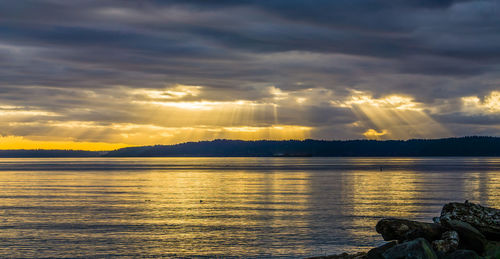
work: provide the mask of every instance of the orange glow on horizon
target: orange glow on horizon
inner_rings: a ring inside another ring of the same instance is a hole
[[[135,127],[129,125],[121,127],[124,133],[118,134],[117,143],[107,142],[76,141],[70,140],[50,140],[48,141],[31,139],[19,136],[0,136],[0,150],[41,149],[75,150],[98,151],[107,151],[127,147],[135,146],[158,145],[169,145],[195,141],[202,141],[218,139],[243,140],[302,140],[310,137],[311,127],[298,126],[292,125],[275,125],[264,127],[251,127],[247,126],[227,127],[191,127],[171,128],[139,126]]]
[[[68,150],[74,150],[97,151],[106,151],[113,150],[125,147],[130,146],[122,143],[115,143],[93,142],[86,142],[64,141],[41,141],[25,139],[25,138],[17,136],[6,136],[4,137],[0,137],[0,150],[14,150],[27,149]]]

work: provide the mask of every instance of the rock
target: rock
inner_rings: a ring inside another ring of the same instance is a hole
[[[459,244],[459,236],[457,232],[455,231],[447,231],[442,234],[441,239],[442,240],[436,240],[432,242],[432,246],[434,250],[438,253],[442,254],[446,254],[456,250]]]
[[[422,238],[417,238],[417,239],[400,244],[388,249],[382,254],[382,258],[393,259],[437,259],[437,256],[426,239]]]
[[[369,259],[383,259],[382,254],[383,253],[390,248],[398,244],[398,242],[396,241],[392,241],[383,245],[372,249],[366,254],[366,258]]]
[[[489,241],[485,249],[485,253],[486,258],[500,258],[500,242],[496,241]]]
[[[364,252],[359,252],[355,254],[341,253],[343,254],[333,255],[321,256],[315,257],[310,257],[305,259],[365,259],[366,257],[366,253]]]
[[[481,255],[485,249],[487,242],[485,236],[481,234],[478,230],[469,224],[468,223],[455,220],[442,219],[443,226],[447,227],[454,230],[459,233],[460,239],[460,246],[466,248],[471,249],[475,251]]]
[[[494,208],[484,207],[480,205],[472,203],[466,201],[465,203],[449,203],[444,206],[441,212],[440,220],[443,221],[443,219],[448,220],[458,220],[469,224],[476,228],[480,232],[487,238],[491,240],[500,240],[500,210]]]
[[[401,242],[412,240],[421,237],[427,239],[430,243],[434,240],[439,239],[444,230],[439,224],[432,223],[428,223],[413,221],[402,219],[387,218],[389,219],[383,219],[378,222],[376,226],[376,231],[381,234],[386,241],[397,240]]]
[[[436,240],[432,242],[432,247],[438,256],[446,254],[451,251],[453,251],[447,241],[443,240]]]
[[[455,231],[447,231],[443,233],[441,237],[443,238],[441,239],[448,240],[454,240],[458,242],[459,241],[459,237],[457,232]]]
[[[482,258],[475,252],[471,250],[457,250],[453,252],[444,256],[443,259],[478,259]]]

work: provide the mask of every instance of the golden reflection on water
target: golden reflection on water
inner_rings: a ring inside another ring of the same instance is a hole
[[[345,190],[347,191],[352,204],[358,205],[353,208],[356,215],[377,216],[382,212],[388,217],[411,217],[418,208],[411,202],[417,195],[416,191],[418,178],[423,176],[412,172],[402,172],[398,171],[394,172],[366,171],[368,172],[356,172],[351,178],[350,188]]]
[[[350,235],[355,236],[368,236],[377,237],[374,227],[380,216],[386,217],[409,218],[413,218],[419,210],[419,204],[412,202],[418,197],[416,182],[421,176],[413,172],[403,172],[399,171],[393,172],[375,171],[360,171],[352,173],[343,173],[346,180],[345,189],[343,193],[344,200],[353,206],[347,206],[346,215],[355,215],[363,217],[347,217],[343,224],[357,227],[349,229]],[[358,251],[366,250],[367,248],[359,248],[353,247],[350,249]]]
[[[168,158],[144,159],[0,160],[0,241],[0,256],[38,257],[111,256],[121,255],[134,256],[232,256],[260,257],[283,256],[307,256],[346,251],[361,251],[382,241],[373,228],[381,217],[401,217],[428,221],[437,216],[444,202],[468,200],[490,206],[500,207],[500,159],[467,160],[360,158],[353,159],[325,158]],[[486,164],[487,169],[475,170],[477,166]]]
[[[464,181],[463,185],[466,192],[468,193],[471,200],[484,200],[489,201],[493,206],[497,206],[500,204],[500,200],[498,199],[498,195],[500,188],[500,172],[472,172]]]
[[[239,171],[224,173],[207,171],[203,172],[171,172],[167,175],[162,171],[149,173],[146,177],[149,184],[143,188],[144,193],[150,211],[158,212],[153,223],[193,226],[201,226],[205,229],[222,229],[219,234],[209,236],[222,242],[226,236],[243,243],[245,239],[258,240],[262,238],[260,231],[252,231],[260,229],[281,229],[291,226],[303,233],[292,233],[306,235],[308,228],[307,223],[309,184],[309,174],[304,172],[253,172]],[[197,247],[196,251],[192,250],[193,244],[203,233],[196,231],[187,231],[181,235],[186,242],[185,254],[208,254],[213,253],[213,247]],[[275,254],[286,253],[285,249],[293,249],[284,244],[279,238],[267,237],[265,251],[253,251],[258,253]],[[297,243],[292,246],[295,253],[303,254],[307,251],[304,243]],[[239,251],[239,247],[232,247],[230,252],[236,255],[249,252],[250,247],[246,247],[244,251]],[[162,253],[174,253],[179,252],[179,247],[163,247]],[[237,232],[230,232],[236,228]],[[178,233],[169,233],[175,236]]]

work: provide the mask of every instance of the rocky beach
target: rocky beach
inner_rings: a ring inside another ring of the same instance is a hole
[[[386,243],[368,251],[355,254],[346,254],[312,257],[316,259],[325,258],[332,258],[345,259],[349,258],[364,259],[444,259],[478,258],[495,259],[500,258],[500,209],[487,207],[465,201],[464,203],[449,203],[444,205],[440,215],[432,219],[433,223],[422,222],[393,218],[386,218],[379,221],[375,227],[376,231],[381,234]]]

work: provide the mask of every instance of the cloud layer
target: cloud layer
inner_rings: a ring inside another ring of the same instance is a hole
[[[499,1],[397,1],[379,0],[297,1],[291,0],[245,1],[112,1],[84,1],[39,0],[35,1],[0,1],[0,149],[2,140],[21,138],[26,141],[42,141],[111,143],[115,146],[172,143],[202,139],[225,138],[258,139],[314,138],[325,139],[376,138],[425,138],[470,135],[500,135],[500,16]]]

